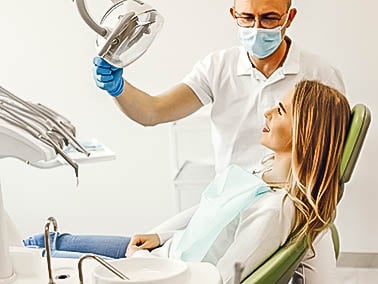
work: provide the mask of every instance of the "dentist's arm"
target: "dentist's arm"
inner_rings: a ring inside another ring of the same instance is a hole
[[[152,126],[161,123],[177,120],[186,116],[194,112],[200,108],[202,104],[191,88],[184,84],[180,84],[158,96],[152,96],[136,88],[122,78],[123,69],[115,67],[99,57],[95,57],[93,61],[94,67],[94,78],[98,87],[106,91],[112,96],[114,96],[120,108],[129,118],[145,126]]]

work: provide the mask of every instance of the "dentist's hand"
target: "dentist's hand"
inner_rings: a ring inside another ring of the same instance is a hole
[[[150,250],[155,248],[159,246],[160,244],[160,239],[158,235],[156,234],[142,234],[140,235],[134,235],[131,239],[126,252],[126,256],[129,257],[136,251],[145,249]]]
[[[110,95],[115,97],[121,94],[123,90],[124,85],[124,81],[122,77],[123,69],[114,66],[109,63],[101,57],[95,57],[93,60],[93,75],[97,86],[102,89],[107,91]]]

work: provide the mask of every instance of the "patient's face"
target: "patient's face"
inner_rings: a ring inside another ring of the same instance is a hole
[[[275,107],[265,113],[266,120],[266,124],[262,131],[262,135],[260,141],[261,144],[269,148],[277,153],[291,153],[292,141],[292,100],[294,92],[293,90],[283,97],[278,106]]]

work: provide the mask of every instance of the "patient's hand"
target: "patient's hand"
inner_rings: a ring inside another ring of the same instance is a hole
[[[156,234],[143,234],[139,235],[134,235],[131,239],[126,252],[126,257],[130,257],[135,251],[139,250],[148,249],[148,250],[153,249],[159,246],[160,244],[160,239],[158,235]]]

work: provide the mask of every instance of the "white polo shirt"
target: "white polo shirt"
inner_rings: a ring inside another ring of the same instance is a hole
[[[294,88],[295,84],[304,79],[316,80],[333,87],[344,93],[345,89],[341,74],[318,56],[300,50],[296,45],[292,42],[283,66],[279,68],[267,79],[260,71],[253,67],[244,48],[240,46],[218,51],[209,55],[195,65],[191,73],[186,76],[182,82],[189,86],[196,94],[204,106],[212,102],[211,118],[212,140],[214,150],[216,173],[220,172],[231,164],[236,164],[248,170],[253,170],[270,151],[259,143],[265,122],[264,113],[278,104],[282,97]]]

